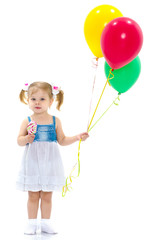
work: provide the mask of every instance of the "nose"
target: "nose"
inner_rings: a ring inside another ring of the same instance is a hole
[[[39,105],[39,100],[36,100],[36,105]]]

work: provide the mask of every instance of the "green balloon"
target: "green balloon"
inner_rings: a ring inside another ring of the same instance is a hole
[[[137,80],[140,74],[141,69],[141,65],[140,58],[137,56],[135,59],[128,64],[121,68],[113,70],[114,78],[110,80],[109,81],[109,82],[113,88],[119,92],[119,93],[123,93],[129,90],[134,84]],[[108,77],[111,67],[105,61],[105,73],[106,77]]]

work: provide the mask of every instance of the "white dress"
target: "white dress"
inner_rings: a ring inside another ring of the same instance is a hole
[[[65,185],[65,181],[64,170],[63,165],[58,146],[57,142],[57,138],[55,126],[55,118],[53,115],[53,124],[47,125],[37,125],[37,129],[34,140],[32,144],[26,144],[24,154],[23,156],[20,169],[17,180],[16,185],[18,190],[25,191],[31,191],[35,192],[39,191],[50,192],[54,190],[58,191],[62,191],[62,187]],[[27,118],[31,121],[30,117]]]

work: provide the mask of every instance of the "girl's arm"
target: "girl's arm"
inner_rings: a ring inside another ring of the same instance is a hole
[[[82,133],[72,137],[69,137],[65,136],[65,135],[62,129],[61,121],[57,118],[56,119],[56,126],[57,140],[60,145],[64,146],[69,145],[75,142],[80,140],[81,138],[83,142],[84,141],[89,137],[89,136],[87,132]]]
[[[28,143],[32,143],[35,137],[35,135],[28,135],[27,130],[28,123],[28,119],[26,119],[22,122],[19,133],[17,140],[18,145],[23,146],[24,146]]]

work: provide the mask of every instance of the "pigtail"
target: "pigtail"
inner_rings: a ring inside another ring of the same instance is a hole
[[[64,96],[64,92],[61,90],[58,91],[60,92],[56,95],[56,99],[57,105],[56,107],[59,111],[62,104],[63,104]]]
[[[28,91],[26,91],[22,89],[19,95],[20,101],[23,103],[27,105],[28,103],[26,93]]]

